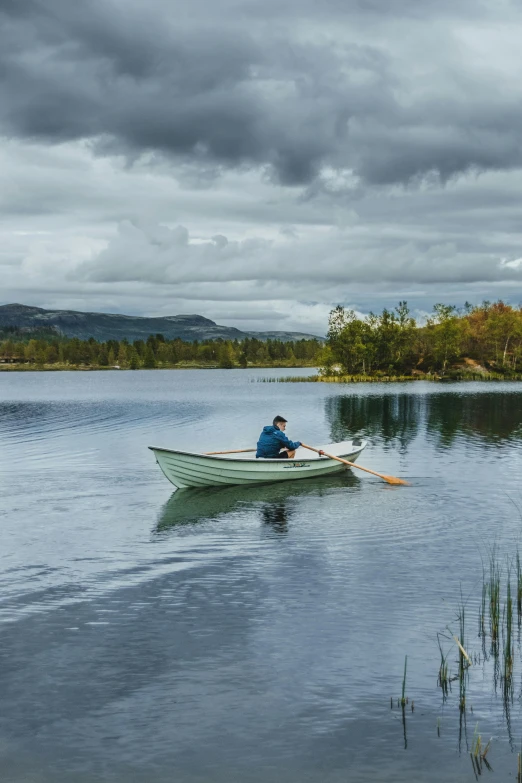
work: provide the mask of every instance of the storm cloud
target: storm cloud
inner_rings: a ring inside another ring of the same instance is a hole
[[[445,289],[456,296],[521,298],[520,173],[522,165],[522,85],[519,54],[522,14],[518,2],[500,2],[384,0],[265,0],[194,0],[190,3],[134,0],[0,0],[0,132],[3,136],[0,264],[10,271],[4,302],[16,295],[42,305],[66,304],[92,310],[96,291],[100,308],[163,311],[165,288],[171,286],[173,306],[182,307],[204,286],[208,302],[223,300],[222,284],[230,285],[230,302],[259,295],[260,325],[268,301],[322,306],[340,300],[363,307],[376,303],[411,289],[421,308]],[[150,285],[142,300],[121,286]]]
[[[271,4],[262,7],[275,13],[273,28],[254,3],[209,2],[190,5],[94,0],[79,4],[61,0],[4,3],[0,45],[4,90],[0,107],[3,132],[48,142],[91,139],[98,153],[134,155],[152,152],[221,165],[268,167],[269,173],[287,185],[313,181],[323,165],[349,168],[365,182],[377,184],[404,182],[432,173],[444,180],[466,170],[510,169],[522,162],[520,86],[498,82],[498,68],[458,61],[457,38],[451,34],[452,6],[422,4],[422,15],[447,14],[447,28],[433,27],[431,45],[421,62],[408,62],[399,48],[406,34],[403,29],[395,49],[379,40],[384,21],[397,29],[400,22],[415,37],[421,13],[418,4],[407,2],[328,2],[321,5],[319,33],[314,35],[313,16],[302,18],[308,4],[284,4],[286,17]],[[329,23],[344,26],[334,40],[320,29]],[[368,35],[369,16],[375,27],[375,36]],[[358,44],[360,27],[367,41]]]

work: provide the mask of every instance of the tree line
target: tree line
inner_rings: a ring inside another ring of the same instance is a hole
[[[407,302],[402,301],[392,310],[384,309],[380,315],[370,313],[366,318],[359,318],[354,311],[339,306],[330,312],[327,342],[322,357],[322,372],[326,375],[344,374],[379,375],[411,375],[417,373],[451,373],[459,365],[471,371],[477,367],[501,374],[507,377],[522,371],[522,310],[500,301],[492,303],[488,301],[476,306],[467,303],[461,308],[440,303],[434,306],[433,312],[423,325],[418,325],[411,315]]]
[[[4,361],[22,362],[38,366],[62,366],[99,368],[118,367],[124,369],[143,369],[166,368],[186,365],[207,366],[226,368],[256,366],[317,366],[322,346],[321,341],[314,339],[305,339],[289,342],[272,339],[265,341],[254,338],[230,341],[221,339],[190,342],[179,339],[168,340],[161,334],[151,335],[145,340],[109,340],[101,342],[91,337],[86,340],[56,336],[54,332],[41,330],[37,335],[23,332],[13,327],[0,329],[0,358]]]
[[[361,318],[353,311],[339,306],[331,311],[326,345],[316,338],[287,342],[271,339],[264,341],[254,338],[233,341],[220,339],[190,342],[179,339],[169,340],[160,334],[152,335],[146,340],[84,340],[59,336],[52,329],[29,332],[11,327],[0,328],[0,360],[39,366],[139,369],[167,368],[179,366],[202,366],[226,368],[255,366],[320,367],[323,375],[400,376],[411,376],[429,373],[450,374],[460,366],[470,371],[483,369],[508,377],[522,372],[522,310],[500,301],[473,306],[467,303],[463,308],[438,303],[424,324],[417,324],[404,300],[394,308]]]

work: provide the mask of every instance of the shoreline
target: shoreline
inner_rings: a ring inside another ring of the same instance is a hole
[[[368,383],[408,383],[422,381],[437,383],[476,382],[522,382],[522,374],[516,374],[509,376],[491,372],[469,373],[451,371],[446,375],[430,374],[400,375],[343,375],[323,376],[319,374],[258,378],[256,382],[301,383],[328,383],[345,384]],[[171,371],[198,370],[270,370],[315,369],[312,365],[309,369],[306,365],[293,366],[283,365],[250,365],[246,367],[237,366],[225,368],[218,365],[188,364],[165,366],[149,368],[141,367],[133,369],[127,367],[66,365],[6,364],[0,365],[0,373],[49,372],[138,372],[142,370],[167,370]]]
[[[126,367],[106,366],[57,365],[15,364],[9,364],[0,364],[0,372],[105,372],[109,371],[122,372],[138,372],[144,370],[229,370],[243,370],[247,371],[253,369],[284,369],[288,370],[307,369],[313,370],[316,366],[296,365],[250,365],[246,367],[237,366],[224,368],[216,364],[209,365],[201,364],[188,364],[165,366],[158,366],[150,368],[143,367],[133,368]]]
[[[522,374],[511,376],[504,376],[496,373],[480,374],[471,374],[440,375],[435,374],[427,375],[403,376],[322,376],[318,375],[312,376],[289,376],[278,378],[276,382],[297,383],[307,382],[314,383],[331,383],[344,384],[367,383],[408,383],[421,381],[437,383],[476,382],[522,382]]]

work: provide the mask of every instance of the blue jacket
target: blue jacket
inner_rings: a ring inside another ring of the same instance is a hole
[[[269,425],[264,427],[257,444],[257,448],[256,457],[265,458],[277,458],[281,450],[285,448],[291,450],[297,449],[301,444],[299,441],[293,442],[287,438],[284,432],[272,425]]]

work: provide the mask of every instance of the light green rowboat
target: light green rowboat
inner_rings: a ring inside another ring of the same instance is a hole
[[[344,465],[327,457],[320,456],[303,448],[297,449],[293,459],[256,459],[251,452],[246,454],[236,453],[214,455],[162,448],[150,446],[163,473],[170,482],[177,488],[250,484],[293,480],[330,475],[347,469]],[[352,440],[323,446],[320,449],[353,462],[367,445],[366,441]]]

